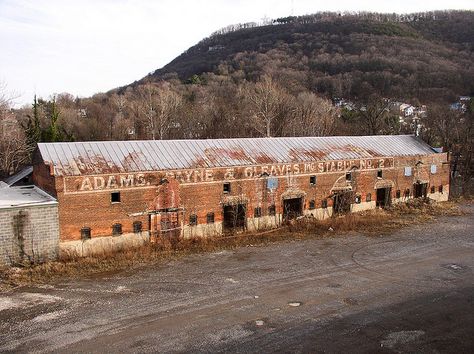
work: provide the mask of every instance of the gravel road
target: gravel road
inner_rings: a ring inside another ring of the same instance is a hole
[[[338,235],[328,238],[289,242],[190,256],[184,259],[116,274],[24,288],[0,294],[0,352],[142,353],[148,352],[309,352],[446,353],[474,352],[474,207],[470,206],[466,216],[440,218],[436,222],[408,227],[390,235],[368,237],[357,233]]]

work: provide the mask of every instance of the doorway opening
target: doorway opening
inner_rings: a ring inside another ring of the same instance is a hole
[[[384,208],[390,206],[391,202],[391,188],[380,188],[376,189],[376,206],[382,208]]]
[[[333,196],[333,213],[336,214],[345,214],[349,212],[350,212],[351,203],[353,196],[353,195],[352,191],[343,191],[339,192],[335,192]]]
[[[283,202],[283,219],[286,221],[290,220],[295,219],[299,216],[301,216],[303,211],[303,198],[299,198],[284,199]]]
[[[246,226],[246,204],[237,204],[235,205],[225,205],[223,209],[223,229],[229,231],[233,231],[244,230]]]
[[[169,239],[173,244],[178,242],[181,232],[180,217],[179,212],[174,210],[173,211],[165,210],[163,211],[156,211],[149,214],[149,229],[150,235],[152,239],[163,238]]]
[[[418,182],[414,184],[414,198],[423,198],[427,196],[427,188],[428,184],[426,183],[420,183]]]

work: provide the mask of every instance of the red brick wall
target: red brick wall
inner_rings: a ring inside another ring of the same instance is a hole
[[[80,229],[86,226],[92,228],[92,237],[111,235],[113,224],[121,222],[123,233],[132,232],[133,221],[142,221],[144,230],[148,230],[148,211],[158,208],[180,208],[184,223],[188,224],[190,214],[198,215],[198,223],[206,223],[206,215],[210,212],[214,213],[216,223],[223,220],[223,203],[230,197],[245,200],[247,204],[247,217],[253,217],[255,207],[261,206],[263,215],[268,215],[268,207],[274,203],[277,213],[282,213],[282,202],[281,195],[290,188],[305,192],[304,209],[308,209],[310,200],[315,200],[315,208],[320,208],[323,200],[328,200],[328,206],[332,206],[331,189],[338,179],[345,181],[345,171],[317,174],[317,182],[314,186],[310,184],[310,174],[286,176],[278,177],[278,187],[273,194],[267,190],[264,178],[251,178],[231,181],[231,192],[227,194],[223,192],[223,180],[184,184],[180,184],[175,180],[164,181],[156,177],[156,184],[139,188],[128,188],[120,190],[121,203],[111,203],[111,190],[87,192],[64,192],[64,177],[55,177],[54,188],[58,196],[61,240],[76,240],[80,238]],[[383,170],[383,179],[393,181],[392,195],[395,199],[396,191],[400,190],[403,197],[405,189],[409,189],[413,195],[413,184],[418,173],[429,181],[428,194],[432,184],[438,192],[439,185],[443,185],[444,193],[448,193],[449,177],[449,167],[446,154],[432,154],[434,155],[402,158],[394,158],[394,166]],[[374,202],[376,193],[374,188],[377,181],[377,169],[369,170],[355,171],[353,176],[355,193],[362,196],[362,201],[365,202],[367,194],[371,193]],[[51,179],[46,176],[47,167],[39,165],[34,168],[34,179],[38,186],[47,190],[51,187]],[[413,174],[409,177],[404,176],[404,166],[413,166]],[[430,174],[430,164],[437,164],[437,174]],[[223,176],[221,171],[216,170],[214,175]],[[419,160],[423,163],[415,167]]]

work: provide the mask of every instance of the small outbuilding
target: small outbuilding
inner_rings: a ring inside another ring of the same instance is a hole
[[[0,182],[0,266],[5,266],[25,263],[29,264],[41,262],[56,258],[58,254],[59,242],[58,203],[54,198],[35,186],[29,186],[9,187],[5,182]]]

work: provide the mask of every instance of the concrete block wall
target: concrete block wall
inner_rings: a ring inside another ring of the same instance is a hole
[[[28,206],[0,209],[0,265],[10,265],[25,262],[42,262],[48,260],[54,259],[58,256],[59,242],[58,205],[46,205]]]

